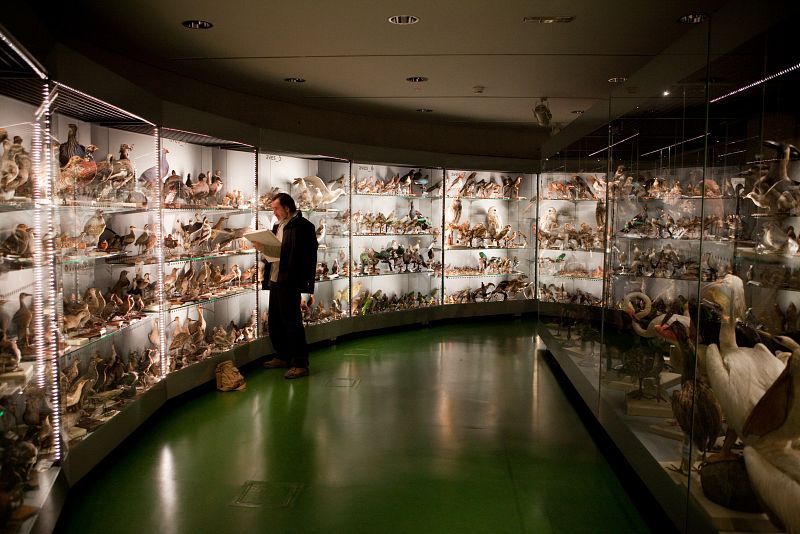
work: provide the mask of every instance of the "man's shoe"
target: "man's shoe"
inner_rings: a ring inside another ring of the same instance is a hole
[[[292,367],[285,373],[284,378],[287,379],[294,379],[310,375],[309,374],[309,368]]]
[[[263,366],[268,369],[281,368],[288,368],[289,366],[288,362],[277,358],[272,358],[271,360],[264,362]]]

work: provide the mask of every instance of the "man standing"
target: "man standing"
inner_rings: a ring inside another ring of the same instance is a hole
[[[271,206],[278,222],[272,229],[281,243],[280,256],[279,261],[267,263],[265,267],[262,289],[269,289],[268,329],[272,344],[277,355],[263,365],[267,368],[289,368],[284,377],[289,380],[309,375],[308,352],[300,307],[301,293],[314,293],[314,287],[318,246],[314,225],[302,216],[301,212],[297,210],[294,199],[288,193],[279,193],[272,199]]]

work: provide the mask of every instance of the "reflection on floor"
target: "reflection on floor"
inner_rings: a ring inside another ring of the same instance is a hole
[[[58,526],[62,532],[161,532],[383,532],[644,532],[648,529],[561,390],[547,365],[535,356],[532,321],[445,325],[343,342],[312,352],[312,377],[286,382],[280,370],[254,369],[247,373],[248,387],[242,392],[220,393],[209,391],[168,409],[134,436],[73,491]]]

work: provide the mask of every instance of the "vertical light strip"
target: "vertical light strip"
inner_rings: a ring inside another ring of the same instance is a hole
[[[159,127],[154,127],[153,132],[157,174],[156,187],[156,209],[152,211],[155,220],[156,244],[155,248],[158,309],[159,348],[161,365],[161,378],[165,378],[170,368],[167,349],[166,336],[167,323],[166,318],[166,298],[164,288],[164,262],[162,216],[163,204],[162,200],[163,170],[161,166],[161,132]]]
[[[251,217],[250,230],[257,230],[257,224],[259,200],[258,177],[258,150],[254,147],[252,152],[253,158],[253,200],[251,203]],[[255,338],[259,338],[260,320],[260,310],[259,303],[260,295],[258,291],[259,255],[257,250],[254,259],[255,274],[253,284],[255,299],[253,310],[255,329]]]
[[[55,229],[54,224],[55,212],[54,185],[55,173],[52,167],[53,155],[51,128],[51,98],[49,81],[44,81],[43,86],[43,104],[41,117],[36,117],[33,153],[33,163],[34,179],[33,189],[35,212],[38,216],[45,215],[44,224],[40,220],[37,225],[41,225],[34,240],[35,246],[39,248],[40,260],[35,261],[39,271],[39,276],[35,273],[37,284],[34,291],[42,299],[41,320],[43,327],[42,333],[37,331],[37,336],[44,344],[44,371],[40,377],[37,372],[37,383],[44,378],[44,385],[50,384],[50,398],[53,409],[51,415],[51,426],[58,435],[53,441],[53,455],[55,460],[62,460],[61,425],[61,397],[59,375],[59,354],[60,336],[56,314],[57,293],[56,268],[56,256],[54,242]],[[46,280],[47,287],[42,286]]]
[[[41,127],[41,116],[37,116],[32,123],[33,128],[31,142],[32,175],[28,178],[32,181],[33,223],[34,234],[32,244],[34,285],[33,296],[33,311],[34,341],[36,361],[36,385],[44,390],[46,386],[46,346],[44,321],[45,309],[44,281],[43,240],[45,236],[45,230],[42,223],[41,204],[41,193],[39,187],[39,179],[41,175],[42,155],[43,145]],[[43,89],[43,100],[47,99],[46,89]]]

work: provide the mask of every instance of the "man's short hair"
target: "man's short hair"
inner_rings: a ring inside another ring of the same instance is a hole
[[[278,200],[279,204],[285,208],[291,213],[297,211],[296,203],[292,197],[288,193],[282,192],[275,195],[272,199],[272,201]]]

